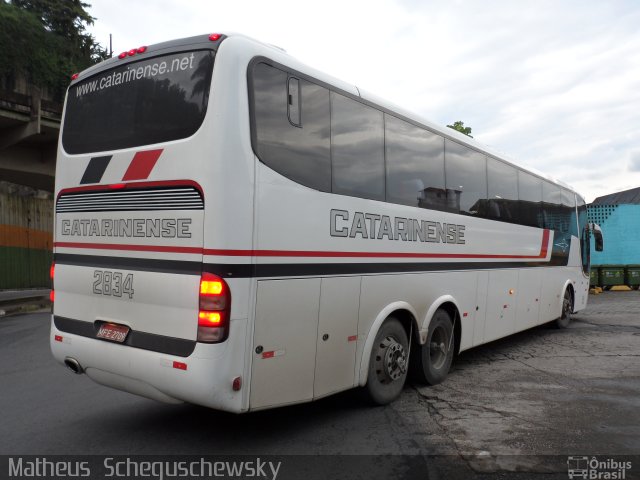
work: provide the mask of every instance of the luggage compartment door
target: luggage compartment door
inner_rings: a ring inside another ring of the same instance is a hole
[[[303,279],[258,281],[256,305],[250,402],[250,409],[257,409],[310,400],[313,399],[314,377],[321,278]]]

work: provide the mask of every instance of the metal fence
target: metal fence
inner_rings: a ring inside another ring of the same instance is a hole
[[[50,287],[49,270],[52,261],[53,201],[50,193],[39,191],[5,182],[0,182],[0,289],[11,289],[45,287]]]

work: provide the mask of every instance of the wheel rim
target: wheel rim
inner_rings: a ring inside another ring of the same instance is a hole
[[[448,354],[449,346],[449,337],[447,332],[444,327],[439,325],[434,330],[431,337],[429,348],[430,361],[433,368],[437,370],[441,369],[445,363]]]
[[[401,378],[407,372],[407,355],[406,348],[392,336],[387,336],[378,346],[375,358],[376,366],[376,372],[378,380],[383,384],[389,384]]]

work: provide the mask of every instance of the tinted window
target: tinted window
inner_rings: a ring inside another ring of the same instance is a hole
[[[520,224],[543,228],[544,224],[544,219],[542,213],[542,180],[525,172],[519,171],[518,176],[519,219]]]
[[[318,190],[331,191],[330,141],[329,130],[330,121],[329,90],[307,81],[289,78],[286,72],[260,62],[253,69],[253,107],[255,122],[256,153],[262,162],[279,173],[292,180]]]
[[[331,91],[331,139],[333,174],[332,192],[366,198],[384,200],[385,192],[383,119],[382,112]]]
[[[569,234],[574,236],[579,237],[579,233],[578,229],[576,211],[576,197],[574,192],[565,189],[561,189],[561,199],[563,211],[567,218],[569,225]]]
[[[188,137],[195,133],[202,123],[206,112],[214,60],[214,51],[197,51],[169,55],[126,64],[94,76],[69,88],[62,137],[63,148],[69,153],[77,154],[128,148],[170,141]]]
[[[493,219],[510,222],[518,222],[518,171],[513,167],[490,157],[487,160],[488,190],[488,196],[486,212],[486,216]]]
[[[444,141],[442,137],[415,126],[389,115],[385,115],[385,136],[387,179],[387,201],[402,204],[442,210],[446,208],[446,194],[444,176]]]
[[[445,162],[447,197],[447,203],[450,211],[473,215],[484,215],[487,196],[486,159],[484,155],[452,141],[445,140]]]
[[[565,215],[562,208],[561,195],[561,190],[559,186],[543,181],[543,208],[545,221],[543,227],[556,230],[564,230]]]

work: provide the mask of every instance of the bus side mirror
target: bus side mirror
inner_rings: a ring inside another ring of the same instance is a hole
[[[604,244],[603,241],[603,236],[601,228],[597,225],[598,224],[592,223],[590,227],[594,235],[595,245],[595,250],[599,252],[603,251]]]

